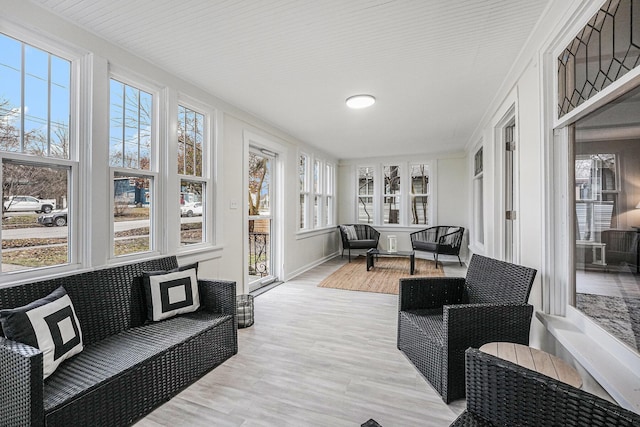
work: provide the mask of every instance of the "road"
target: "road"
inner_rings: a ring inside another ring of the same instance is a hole
[[[47,238],[62,238],[67,237],[69,231],[67,226],[59,227],[45,227],[35,226],[37,227],[30,228],[10,229],[2,231],[2,240],[11,239]],[[115,232],[124,231],[137,228],[148,227],[149,225],[149,220],[134,220],[132,221],[123,221],[114,223]],[[193,223],[202,221],[202,217],[181,217],[181,223]]]

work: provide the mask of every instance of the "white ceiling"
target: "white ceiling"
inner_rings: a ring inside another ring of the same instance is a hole
[[[263,119],[302,141],[342,159],[460,150],[464,148],[549,0],[30,0],[49,10],[196,85],[234,105]],[[369,109],[352,111],[343,102],[349,95],[371,93],[379,101]]]

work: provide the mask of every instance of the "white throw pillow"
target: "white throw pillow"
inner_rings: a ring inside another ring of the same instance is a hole
[[[355,226],[351,225],[347,226],[342,226],[347,238],[347,240],[358,240],[358,237],[355,228]]]
[[[164,274],[159,274],[145,275],[143,280],[148,311],[148,320],[157,321],[165,319],[181,314],[196,311],[200,306],[196,268],[186,270],[171,272]]]
[[[43,353],[43,377],[46,378],[51,375],[62,362],[83,350],[82,332],[72,303],[64,288],[60,287],[46,297],[19,308],[0,310],[0,318],[5,336],[9,339],[36,347]]]

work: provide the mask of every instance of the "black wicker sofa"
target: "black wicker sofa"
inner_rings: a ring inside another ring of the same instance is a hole
[[[0,309],[21,307],[46,296],[63,285],[73,305],[82,334],[84,349],[78,354],[61,363],[50,376],[43,380],[43,353],[36,348],[0,336],[0,424],[4,426],[43,425],[53,426],[90,425],[130,425],[238,352],[237,325],[235,314],[235,282],[198,279],[200,309],[156,322],[147,321],[146,305],[141,277],[145,271],[170,271],[178,268],[175,256],[134,263],[32,283],[0,288]]]

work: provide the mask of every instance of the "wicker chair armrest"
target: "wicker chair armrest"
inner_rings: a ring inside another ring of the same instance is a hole
[[[371,236],[376,242],[377,243],[379,242],[380,234],[381,233],[377,230],[371,227],[370,228],[370,232]]]
[[[460,343],[463,351],[470,347],[478,348],[484,344],[498,341],[511,342],[528,345],[531,320],[533,312],[533,306],[529,304],[471,304],[445,305],[443,309],[443,320],[445,333],[450,346],[456,347],[455,343]]]
[[[617,405],[589,393],[536,372],[471,348],[466,351],[466,362],[467,412],[494,425],[568,426],[640,426],[640,416]],[[458,420],[451,425],[463,425],[462,420]]]
[[[198,279],[199,287],[200,301],[203,308],[208,311],[216,313],[236,315],[236,281]]]
[[[417,278],[405,278],[399,279],[399,311],[421,309],[438,308],[448,304],[457,304],[462,301],[465,279],[453,277],[419,277]]]
[[[42,353],[39,349],[1,337],[0,338],[0,388],[0,419],[3,425],[26,425],[39,426],[44,425],[44,414],[43,391],[44,384],[43,375],[43,362]]]

